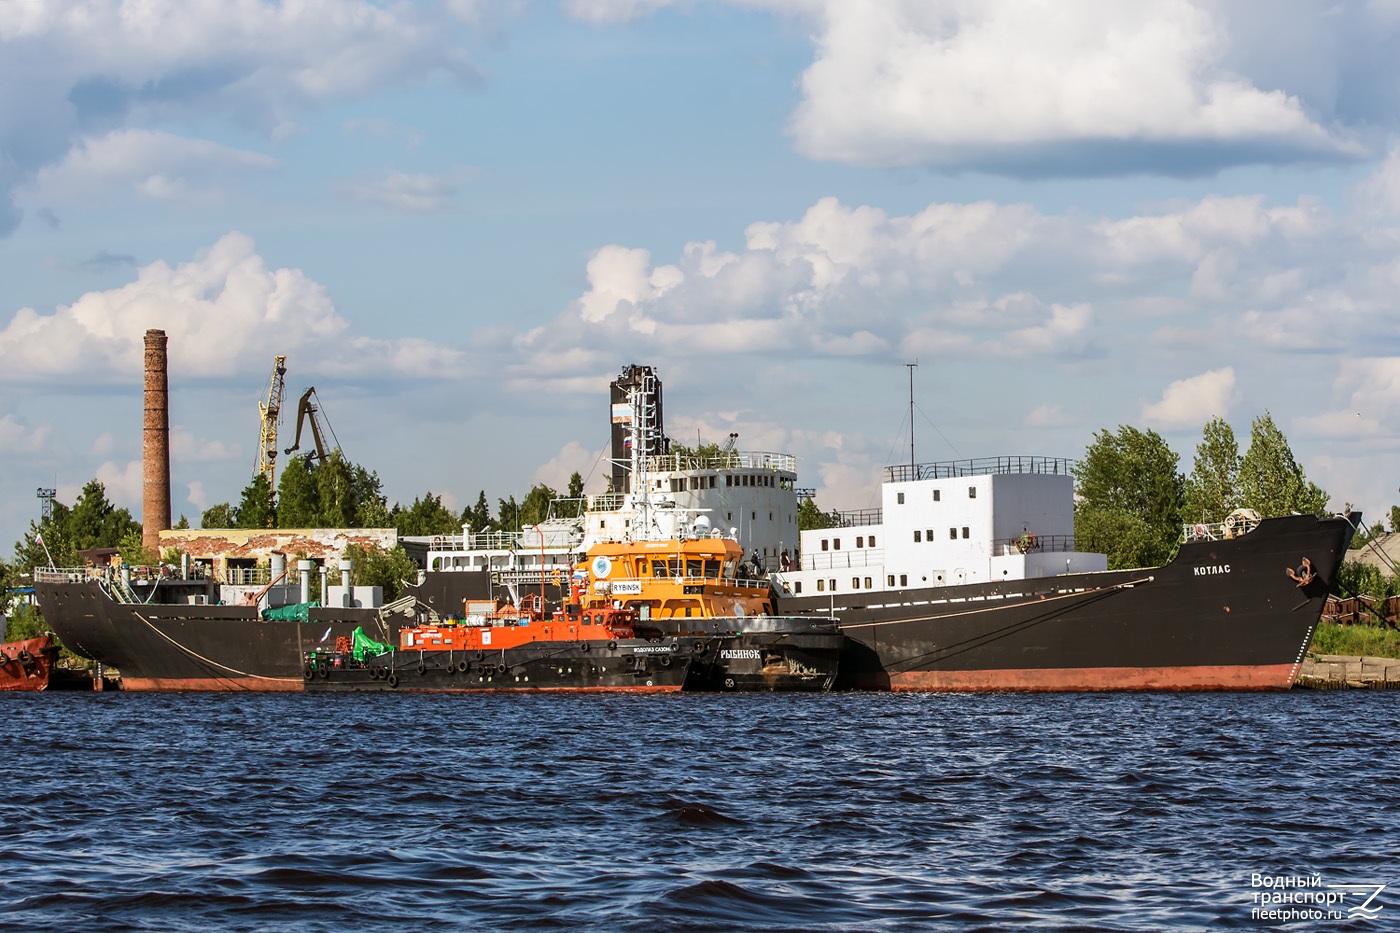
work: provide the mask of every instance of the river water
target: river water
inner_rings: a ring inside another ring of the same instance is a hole
[[[458,930],[743,931],[1397,929],[1400,921],[1400,692],[1295,692],[1283,694],[845,695],[803,696],[1,695],[0,929],[69,931]],[[1331,894],[1333,913],[1260,915],[1297,894]]]

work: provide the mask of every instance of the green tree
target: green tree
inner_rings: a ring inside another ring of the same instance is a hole
[[[538,484],[533,487],[520,504],[517,528],[522,528],[539,524],[547,518],[550,503],[558,497],[557,491],[544,484]]]
[[[264,529],[277,527],[277,521],[274,490],[265,475],[260,472],[253,476],[248,486],[243,489],[241,501],[235,513],[236,527],[248,529]]]
[[[158,554],[152,549],[144,546],[142,530],[138,527],[125,533],[120,540],[117,545],[122,562],[131,566],[152,566],[158,563]]]
[[[840,516],[836,510],[829,513],[821,511],[817,506],[814,498],[804,498],[799,505],[798,514],[798,525],[799,531],[836,527],[840,525]]]
[[[1185,481],[1177,471],[1178,457],[1155,431],[1142,432],[1130,426],[1120,426],[1116,435],[1105,430],[1096,433],[1082,460],[1073,468],[1076,479],[1075,527],[1076,547],[1106,553],[1110,569],[1158,565],[1171,559],[1180,540]]]
[[[1210,420],[1203,429],[1203,439],[1196,449],[1193,471],[1186,481],[1184,515],[1189,521],[1220,522],[1239,505],[1237,491],[1240,460],[1239,448],[1232,429],[1224,419],[1217,417]]]
[[[497,529],[503,531],[519,530],[521,526],[519,514],[520,510],[513,495],[505,499],[498,500],[498,519],[496,523]]]
[[[475,506],[465,509],[461,517],[461,524],[469,527],[473,533],[483,533],[494,529],[496,525],[490,514],[488,501],[483,490],[479,494]]]
[[[1301,467],[1296,461],[1286,438],[1267,412],[1253,421],[1250,447],[1240,462],[1239,485],[1242,504],[1257,511],[1263,517],[1274,517],[1292,514],[1325,514],[1328,494],[1315,484],[1308,481]]]
[[[576,502],[560,503],[556,508],[556,516],[563,518],[570,518],[579,516],[583,512],[582,500],[584,496],[584,482],[581,474],[576,471],[570,476],[567,490],[562,498],[572,500],[581,500]]]
[[[50,554],[55,566],[77,566],[80,562],[77,551],[100,547],[117,547],[123,535],[133,529],[140,531],[140,524],[132,519],[127,509],[114,507],[107,499],[104,485],[95,479],[84,486],[78,500],[71,509],[57,501],[53,502],[50,518],[38,523],[32,522],[26,537],[16,544],[15,561],[22,567],[48,566]]]
[[[83,489],[68,518],[67,534],[77,550],[99,547],[115,547],[125,533],[133,529],[139,532],[141,527],[125,508],[117,508],[107,499],[104,484],[93,478]]]
[[[16,641],[39,637],[49,631],[47,624],[38,608],[28,603],[18,604],[8,615],[3,633],[5,641]]]
[[[201,514],[201,528],[207,529],[211,528],[226,529],[238,527],[235,511],[229,503],[223,502],[212,506]]]
[[[283,469],[276,498],[278,523],[281,528],[304,528],[317,527],[319,508],[318,494],[310,462],[310,455],[290,457]]]
[[[385,602],[395,600],[401,595],[405,584],[417,583],[418,567],[400,545],[388,550],[372,545],[351,544],[345,548],[344,556],[353,562],[351,573],[351,584],[359,586],[379,586],[383,588]]]
[[[458,532],[460,528],[458,516],[443,505],[440,497],[428,492],[422,497],[415,500],[409,508],[404,509],[396,504],[390,515],[391,524],[397,529],[400,536],[423,536],[452,534]]]

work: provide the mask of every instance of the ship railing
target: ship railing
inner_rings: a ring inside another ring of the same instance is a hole
[[[905,464],[885,467],[886,481],[895,482],[990,475],[1019,474],[1038,474],[1071,476],[1075,461],[1065,458],[1037,456],[1012,455],[1005,456],[916,464]]]
[[[854,527],[868,525],[882,525],[882,508],[877,508],[837,511],[829,514],[836,518],[838,523],[835,527]]]
[[[796,473],[797,457],[791,454],[772,452],[737,450],[708,455],[682,454],[653,455],[645,459],[647,472],[681,472],[703,470],[721,470],[752,469]]]
[[[608,583],[626,582],[630,583],[678,585],[687,586],[732,586],[761,589],[768,587],[767,579],[748,576],[740,576],[733,578],[723,578],[711,576],[701,576],[682,575],[678,576],[613,576],[606,579]]]
[[[504,570],[494,570],[491,574],[493,584],[500,585],[504,584],[513,585],[538,586],[542,584],[553,585],[567,585],[573,566],[562,565],[547,565],[543,568]]]
[[[1183,543],[1203,541],[1218,541],[1231,539],[1253,531],[1260,521],[1258,515],[1241,515],[1236,513],[1229,516],[1222,522],[1207,522],[1187,523],[1183,525]]]
[[[1047,535],[1024,532],[1014,537],[995,539],[993,543],[993,555],[998,556],[1013,556],[1018,554],[1045,553],[1072,553],[1076,551],[1075,539],[1074,535]]]
[[[225,585],[242,586],[265,586],[272,583],[273,576],[271,567],[226,567],[223,572],[218,582]],[[294,582],[289,574],[288,583]]]
[[[62,583],[85,582],[91,580],[102,580],[105,576],[104,569],[93,567],[68,567],[64,568],[50,567],[41,568],[36,566],[33,571],[34,582]]]
[[[798,569],[817,570],[848,569],[884,565],[884,548],[862,548],[842,551],[819,552],[812,554],[804,554],[800,556]]]

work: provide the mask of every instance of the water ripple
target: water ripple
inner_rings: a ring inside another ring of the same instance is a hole
[[[595,697],[131,695],[0,696],[10,727],[0,735],[0,928],[139,931],[411,929],[418,930],[797,931],[1262,929],[1269,924],[1250,918],[1252,874],[1322,874],[1329,883],[1400,883],[1393,861],[1400,776],[1386,764],[1400,754],[1400,707],[1394,694],[1356,691],[1270,695],[912,695]]]

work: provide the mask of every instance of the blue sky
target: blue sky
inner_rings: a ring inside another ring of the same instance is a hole
[[[798,454],[802,480],[828,509],[871,506],[881,466],[907,458],[907,362],[915,359],[920,460],[1026,453],[1078,457],[1094,431],[1126,423],[1163,432],[1189,469],[1202,424],[1221,414],[1246,444],[1251,419],[1271,410],[1312,480],[1376,517],[1400,497],[1400,204],[1398,4],[1204,2],[1014,4],[882,0],[742,0],[736,2],[457,0],[439,3],[0,0],[0,547],[8,548],[37,513],[36,486],[56,485],[64,502],[96,475],[117,502],[140,513],[140,345],[148,326],[171,336],[174,514],[237,498],[254,467],[258,402],[277,353],[288,356],[288,401],[313,384],[348,457],[378,471],[391,501],[436,492],[457,506],[583,475],[601,492],[607,380],[628,362],[653,363],[665,379],[670,434]]]

